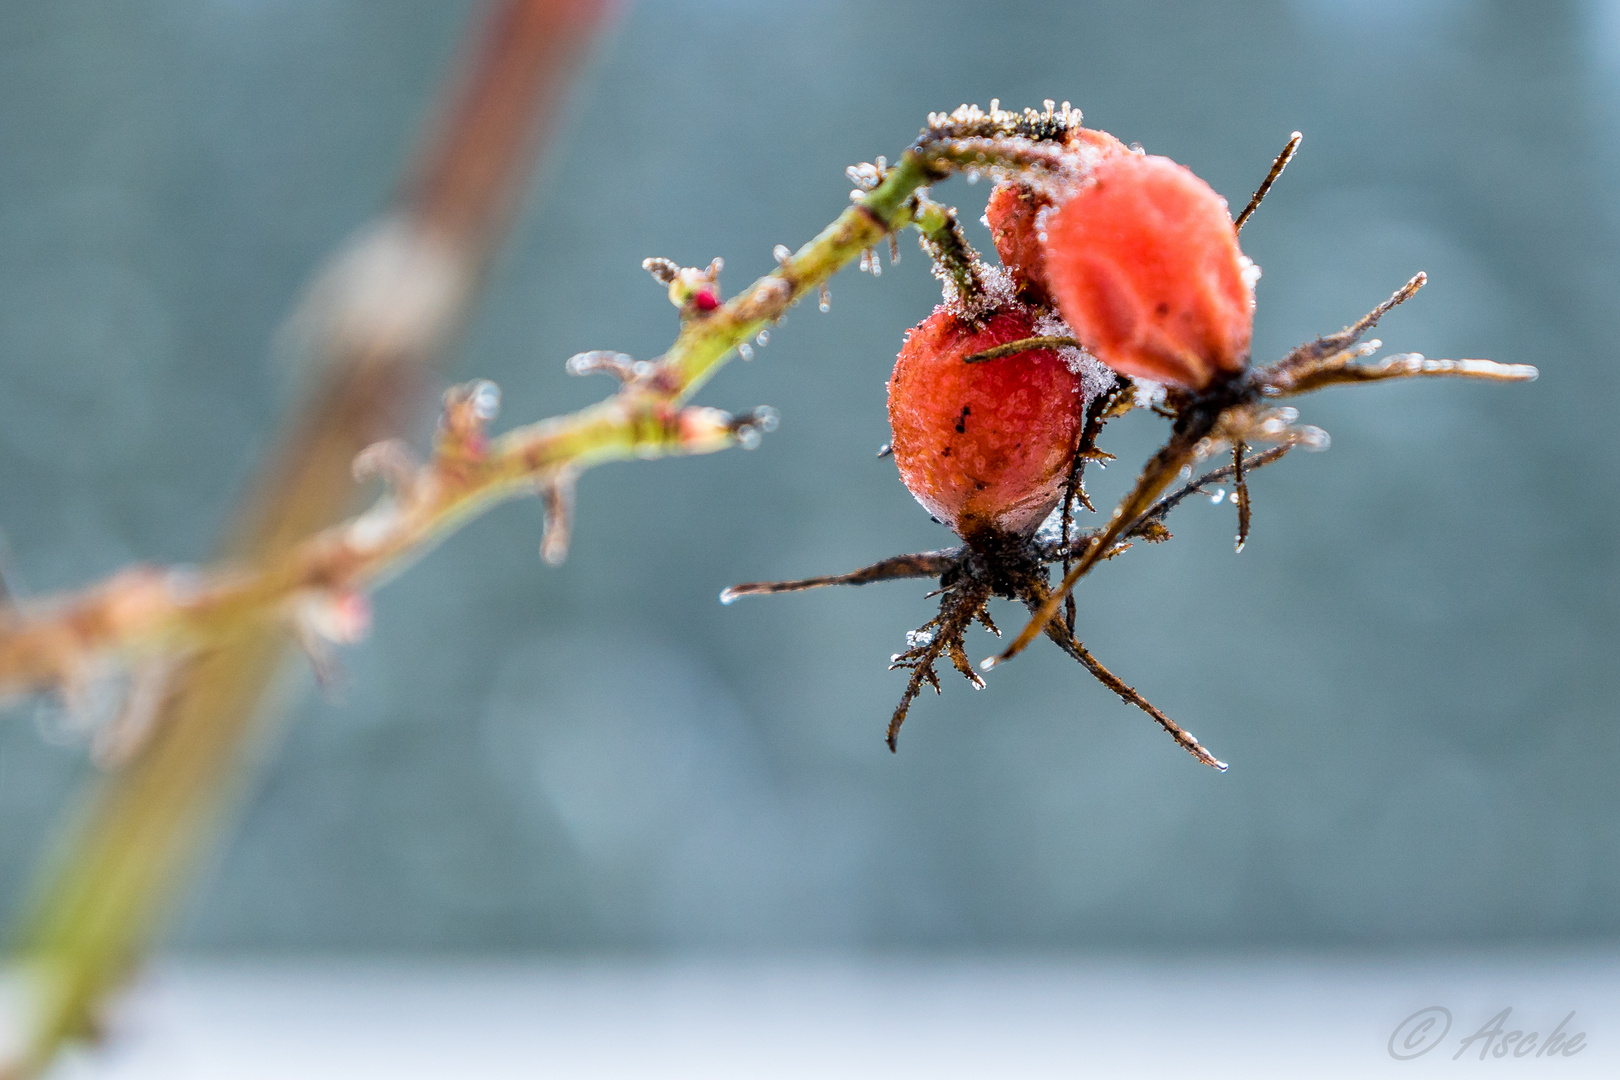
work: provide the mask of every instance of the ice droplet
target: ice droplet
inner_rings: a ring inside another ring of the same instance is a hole
[[[1211,495],[1210,500],[1213,505],[1218,505],[1226,498],[1226,490],[1223,488],[1219,488]]]
[[[1303,425],[1295,430],[1298,444],[1307,451],[1318,452],[1327,450],[1332,442],[1328,432],[1318,427],[1311,425]]]
[[[973,185],[977,184],[980,178],[980,172],[976,169],[971,169],[965,175],[965,180],[969,185]]]
[[[751,361],[755,355],[753,347],[748,342],[742,342],[737,347],[737,351],[740,357],[745,361]]]
[[[770,331],[767,329],[760,330],[755,339],[756,343],[762,347],[768,345],[770,338]]]
[[[770,406],[760,406],[754,410],[753,424],[761,431],[768,434],[777,430],[780,421],[779,412]]]
[[[755,426],[741,426],[737,431],[736,436],[738,444],[745,450],[753,450],[758,448],[762,441],[761,433]]]
[[[819,289],[819,293],[818,308],[821,313],[826,313],[830,311],[830,289],[824,282]]]
[[[487,380],[480,380],[474,385],[471,396],[471,403],[474,414],[478,419],[486,421],[493,420],[498,413],[501,399],[500,389],[494,382]]]
[[[773,257],[779,266],[785,263],[792,257],[792,252],[786,245],[778,244],[773,249]]]
[[[729,606],[739,599],[741,595],[732,588],[728,587],[720,592],[719,597],[719,602],[723,605]]]

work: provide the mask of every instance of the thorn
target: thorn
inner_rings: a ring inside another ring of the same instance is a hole
[[[1251,199],[1247,206],[1234,222],[1234,231],[1240,232],[1245,223],[1259,206],[1272,186],[1280,176],[1295,154],[1303,138],[1302,132],[1294,131],[1282,152],[1278,155],[1266,177]]]
[[[676,262],[667,258],[659,257],[650,257],[643,260],[641,267],[661,283],[668,285],[673,283],[679,275],[681,268]]]
[[[357,482],[363,482],[374,477],[380,478],[398,497],[407,497],[418,481],[419,466],[404,440],[390,439],[370,445],[357,454],[351,466],[352,475]]]
[[[571,534],[576,485],[576,473],[569,468],[558,472],[539,492],[545,511],[545,524],[540,549],[541,558],[550,566],[560,566],[567,558]]]
[[[607,350],[593,350],[575,354],[565,362],[565,372],[572,376],[582,376],[595,373],[606,373],[618,379],[621,383],[630,381],[650,368],[650,364],[636,362],[632,357],[624,353]]]

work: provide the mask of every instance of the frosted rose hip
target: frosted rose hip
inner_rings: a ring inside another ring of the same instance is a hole
[[[1164,157],[1119,155],[1103,160],[1075,194],[1047,217],[1044,250],[1048,290],[1079,340],[1104,363],[1123,374],[1193,389],[1207,387],[1219,374],[1241,372],[1248,364],[1254,295],[1225,201],[1191,171]]]
[[[985,217],[1001,263],[1010,271],[1019,290],[1031,302],[1044,303],[1048,301],[1037,219],[1041,210],[1051,205],[1050,199],[1030,186],[1015,180],[996,183],[989,200]],[[1078,153],[1089,167],[1116,153],[1128,153],[1127,147],[1111,134],[1100,130],[1077,128],[1068,135],[1065,145]]]
[[[1037,350],[974,365],[962,362],[967,355],[1035,334],[1034,313],[1020,304],[1003,308],[977,330],[943,306],[908,334],[889,382],[889,411],[895,459],[904,484],[931,514],[966,538],[987,529],[1018,533],[1032,532],[1060,500],[1084,407],[1082,381],[1054,350]]]

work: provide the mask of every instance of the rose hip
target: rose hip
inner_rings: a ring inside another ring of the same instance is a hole
[[[1021,295],[1030,302],[1040,304],[1049,303],[1044,270],[1044,255],[1039,236],[1038,216],[1042,210],[1052,205],[1050,197],[1026,183],[1012,180],[998,183],[992,190],[985,217],[1001,262],[1010,272]],[[1130,153],[1123,143],[1108,132],[1078,127],[1070,133],[1066,141],[1068,147],[1081,155],[1089,168],[1111,155]]]
[[[889,383],[889,412],[894,456],[904,484],[932,515],[967,539],[987,529],[1020,534],[1031,533],[1061,499],[1085,406],[1083,380],[1054,349],[1036,349],[985,363],[964,363],[965,356],[1035,334],[1036,312],[1017,302],[1004,305],[977,327],[944,306],[908,333]]]
[[[1077,338],[1101,361],[1122,374],[1196,390],[1204,389],[1220,375],[1241,372],[1247,365],[1251,339],[1254,268],[1242,254],[1224,200],[1190,170],[1164,157],[1123,154],[1105,157],[1070,198],[1046,217],[1045,268],[1048,289]]]

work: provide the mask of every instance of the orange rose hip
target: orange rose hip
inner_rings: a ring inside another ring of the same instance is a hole
[[[1125,154],[1106,157],[1068,200],[1047,216],[1044,247],[1047,288],[1078,339],[1105,364],[1122,374],[1196,390],[1204,389],[1219,376],[1243,372],[1248,362],[1253,318],[1253,264],[1242,255],[1224,200],[1190,170],[1164,157]]]
[[[894,456],[903,482],[925,509],[966,539],[986,530],[1030,534],[1061,499],[1085,406],[1085,382],[1054,349],[1038,349],[983,363],[963,363],[970,354],[1037,334],[1035,314],[1021,304],[1004,305],[978,328],[943,306],[909,332],[890,379],[888,404]]]

